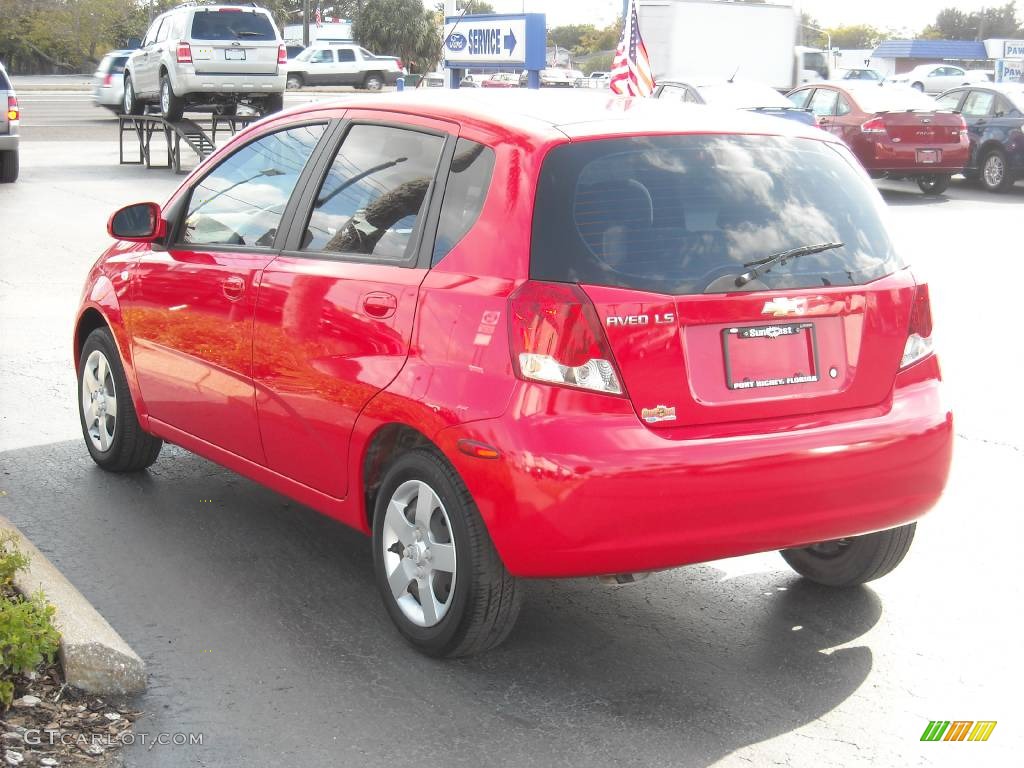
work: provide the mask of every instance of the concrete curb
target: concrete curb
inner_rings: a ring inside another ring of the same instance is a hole
[[[41,589],[49,603],[56,608],[54,623],[61,635],[60,656],[66,682],[86,692],[105,695],[123,695],[139,693],[146,689],[145,665],[142,660],[88,601],[10,521],[0,515],[0,528],[9,530],[16,536],[18,549],[30,558],[29,566],[15,576],[14,585],[22,594],[29,595]]]

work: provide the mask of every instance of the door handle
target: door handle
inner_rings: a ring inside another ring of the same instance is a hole
[[[395,312],[397,308],[397,300],[395,296],[391,294],[382,292],[374,292],[365,296],[363,300],[363,309],[368,316],[378,319],[385,319],[391,317]]]
[[[235,276],[230,276],[221,281],[222,292],[229,301],[237,301],[242,298],[245,291],[245,282],[241,277]]]

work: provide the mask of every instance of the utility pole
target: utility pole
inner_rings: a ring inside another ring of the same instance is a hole
[[[309,17],[310,11],[310,0],[303,0],[303,43],[304,47],[308,47],[310,44]]]

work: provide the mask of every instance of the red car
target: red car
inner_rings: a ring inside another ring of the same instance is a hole
[[[563,99],[526,91],[500,94],[401,94],[344,105],[312,104],[256,122],[201,165],[165,204],[143,203],[118,210],[108,222],[114,243],[89,273],[73,336],[85,446],[101,468],[138,471],[155,462],[163,440],[178,444],[371,535],[377,581],[386,607],[404,637],[430,655],[464,655],[496,645],[508,634],[521,604],[520,578],[602,576],[620,584],[650,571],[774,549],[809,579],[836,586],[857,585],[891,571],[909,550],[916,519],[936,502],[945,484],[951,454],[952,419],[941,395],[928,292],[897,254],[881,220],[881,199],[845,145],[817,129],[766,117],[649,100]]]
[[[519,75],[511,73],[498,72],[485,79],[480,82],[481,88],[519,88]]]
[[[873,178],[914,178],[925,194],[940,194],[948,188],[952,174],[961,172],[969,162],[970,150],[966,124],[959,114],[941,110],[934,100],[914,89],[897,86],[884,86],[867,82],[845,81],[841,83],[814,83],[791,91],[787,96],[795,106],[809,110],[816,116],[820,127],[838,136],[849,146]]]

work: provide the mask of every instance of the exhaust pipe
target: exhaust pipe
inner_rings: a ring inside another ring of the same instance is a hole
[[[637,573],[624,573],[598,576],[598,581],[605,586],[617,586],[635,584],[649,577],[652,572],[639,572]]]

